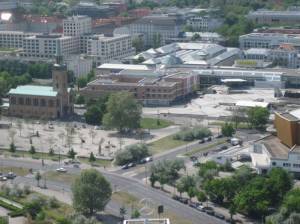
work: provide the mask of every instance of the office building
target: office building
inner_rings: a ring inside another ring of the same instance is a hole
[[[165,45],[167,39],[177,37],[182,30],[184,25],[184,21],[182,17],[178,16],[164,15],[153,15],[144,17],[129,25],[129,29],[131,34],[143,34],[145,38],[145,45],[151,46],[156,45]]]
[[[154,77],[158,74],[149,73],[145,74],[137,73],[130,71],[128,72],[124,71],[117,74],[103,76],[91,82],[84,88],[80,90],[81,94],[88,98],[96,98],[106,94],[121,91],[127,91],[132,93],[138,101],[139,100],[143,105],[160,106],[166,106],[170,105],[178,100],[182,99],[188,96],[193,93],[194,89],[198,86],[199,81],[197,75],[190,73],[181,73],[169,75],[165,77]]]
[[[251,20],[257,24],[261,24],[276,25],[276,24],[281,25],[286,25],[290,24],[293,25],[300,22],[300,11],[298,10],[277,11],[266,10],[260,10],[256,11],[250,11],[247,17]]]
[[[99,65],[103,63],[106,63],[114,61],[120,61],[124,58],[127,57],[132,56],[135,54],[135,50],[132,46],[132,39],[130,35],[119,35],[111,36],[99,35],[95,35],[90,39],[88,40],[87,45],[87,55],[91,56],[96,64]]]
[[[41,60],[55,59],[58,56],[64,58],[70,55],[75,54],[79,52],[79,40],[77,37],[65,36],[58,34],[44,34],[40,35],[32,36],[24,38],[23,45],[23,52],[20,56],[24,57]]]
[[[71,13],[74,15],[85,15],[90,17],[94,19],[95,18],[108,18],[114,16],[116,16],[118,13],[118,8],[111,7],[108,5],[97,5],[97,4],[92,2],[80,1],[79,3],[71,8]]]
[[[275,113],[275,118],[274,125],[277,131],[276,136],[271,135],[260,140],[255,143],[251,152],[252,164],[258,173],[265,173],[269,170],[273,168],[278,167],[285,169],[293,173],[298,177],[300,170],[300,137],[299,139],[300,131],[300,109],[284,113]]]
[[[33,117],[47,119],[53,119],[68,116],[73,113],[73,97],[72,90],[67,87],[68,83],[68,78],[67,71],[65,67],[66,66],[54,65],[53,70],[53,86],[33,86],[29,85],[23,86],[19,86],[15,89],[11,89],[8,94],[9,98],[9,106],[8,113],[10,116],[25,117]]]
[[[220,27],[223,23],[224,22],[220,19],[213,18],[209,16],[194,16],[196,17],[189,18],[186,23],[187,26],[191,27],[193,31],[197,31],[208,32],[214,31]]]
[[[78,77],[86,75],[93,69],[93,60],[90,58],[83,55],[79,55],[75,54],[77,55],[72,55],[67,58],[66,58],[65,62],[69,71],[72,71],[75,77]]]
[[[66,36],[76,36],[76,37],[80,36],[84,34],[90,34],[92,31],[92,22],[90,17],[86,16],[72,16],[63,20],[63,34]]]

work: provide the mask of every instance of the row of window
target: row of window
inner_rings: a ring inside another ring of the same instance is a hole
[[[46,107],[46,106],[50,107],[54,107],[55,105],[55,100],[51,99],[50,100],[34,98],[35,99],[30,98],[16,97],[11,97],[10,102],[13,105],[20,105],[33,106],[37,106]],[[56,105],[60,105],[60,101],[58,99],[56,102]]]
[[[293,166],[293,168],[300,168],[300,164],[296,164],[286,163],[281,164],[284,166],[282,167],[289,167]],[[272,162],[272,165],[275,166],[278,164],[276,162]]]

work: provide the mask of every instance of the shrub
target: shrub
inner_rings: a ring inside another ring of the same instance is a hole
[[[177,140],[188,141],[192,141],[196,139],[202,139],[206,137],[208,137],[212,135],[211,131],[207,128],[203,127],[197,127],[193,128],[186,128],[181,131],[173,136],[173,139]]]
[[[148,148],[148,146],[144,144],[136,144],[134,145],[128,146],[122,151],[116,154],[116,164],[119,165],[123,165],[132,162],[138,162],[142,159],[150,155]]]
[[[59,208],[59,206],[60,206],[58,201],[55,197],[51,197],[48,202],[50,208]]]

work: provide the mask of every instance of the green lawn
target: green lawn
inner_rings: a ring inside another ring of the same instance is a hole
[[[148,118],[142,118],[141,121],[141,128],[146,129],[158,129],[165,128],[169,126],[174,124],[173,122],[166,120],[162,119]]]
[[[17,151],[13,153],[8,151],[10,150],[7,149],[2,149],[0,150],[0,154],[1,154],[7,157],[24,157],[36,159],[43,159],[48,160],[59,161],[59,156],[62,161],[68,157],[64,155],[57,155],[57,154],[50,156],[49,153],[45,153],[37,152],[33,154],[31,154],[27,151],[21,151],[17,150]]]
[[[225,140],[219,140],[219,141],[205,146],[203,147],[196,148],[184,154],[186,156],[191,156],[202,151],[204,151],[214,148],[219,145],[223,144],[227,141]]]
[[[108,160],[100,159],[96,159],[96,161],[91,164],[92,166],[105,167],[103,166],[107,167],[111,167],[112,163],[112,161]],[[77,157],[80,162],[83,163],[90,164],[89,159],[90,158],[78,157]]]
[[[41,176],[46,177],[47,180],[55,181],[60,182],[69,183],[73,183],[76,178],[77,177],[79,176],[75,174],[65,173],[61,173],[54,171],[49,171],[45,173]],[[41,182],[43,182],[42,180]]]
[[[173,135],[170,135],[148,144],[150,153],[153,154],[161,153],[162,152],[167,151],[174,148],[187,144],[191,143],[187,141],[177,140],[173,139]]]

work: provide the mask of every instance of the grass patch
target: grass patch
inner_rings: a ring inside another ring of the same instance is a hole
[[[170,150],[171,149],[187,144],[191,143],[187,141],[177,140],[176,140],[172,137],[175,135],[170,135],[148,144],[149,148],[149,152],[152,154],[155,154]]]
[[[238,122],[237,128],[240,129],[252,129],[248,126],[250,125],[246,122],[240,122],[239,124]],[[226,122],[222,121],[212,121],[214,122],[210,122],[207,124],[217,126],[221,126]],[[235,128],[235,124],[233,122],[233,124]]]
[[[165,128],[169,126],[174,124],[173,122],[166,120],[162,119],[148,118],[142,118],[141,121],[141,128],[146,129],[158,129]]]
[[[63,155],[58,155],[56,154],[51,156],[49,153],[36,152],[37,153],[32,154],[27,151],[21,151],[17,150],[17,151],[13,153],[11,152],[7,149],[2,149],[0,150],[1,154],[2,154],[7,157],[17,157],[15,158],[23,157],[35,159],[41,159],[48,160],[59,161],[59,157],[62,160],[67,159],[67,156]]]
[[[0,168],[0,172],[5,173],[12,172],[19,176],[25,176],[29,174],[29,170],[21,167],[7,167],[5,166],[4,168],[4,166]]]
[[[139,205],[140,199],[129,193],[120,191],[121,192],[116,192],[112,195],[112,199],[122,205],[122,204],[126,206],[124,207],[130,208],[128,207],[132,206],[135,208],[140,209],[141,207],[140,203]],[[191,224],[193,223],[179,216],[175,213],[170,211],[167,209],[166,208],[163,215],[168,218],[170,219],[172,224]],[[154,217],[158,217],[157,211],[154,207],[154,213],[151,215]]]
[[[112,161],[108,160],[100,159],[96,159],[96,161],[92,163],[92,164],[92,166],[105,167],[103,166],[107,167],[111,167],[112,163]],[[91,164],[90,161],[89,163],[89,158],[81,157],[77,157],[77,158],[81,163],[90,164]]]
[[[184,154],[186,156],[191,156],[202,151],[205,151],[215,147],[221,144],[227,143],[226,142],[226,140],[220,140],[215,143],[210,144],[206,146],[194,149]]]
[[[73,183],[76,178],[77,176],[78,178],[78,175],[66,173],[61,173],[54,171],[50,171],[46,172],[43,176],[44,176],[49,180],[60,182]]]

